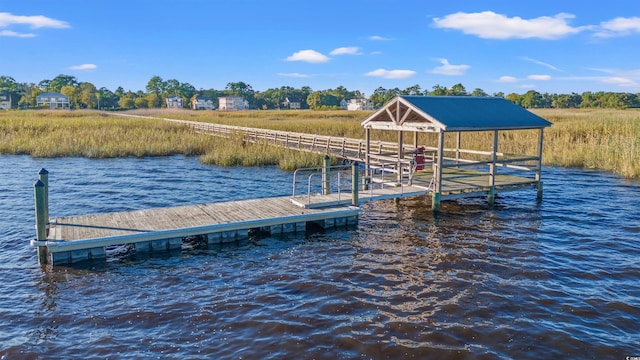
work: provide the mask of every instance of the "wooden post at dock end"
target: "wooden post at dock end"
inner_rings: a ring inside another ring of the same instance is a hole
[[[358,166],[356,162],[352,162],[352,205],[354,206],[358,206],[359,204],[359,179]]]
[[[323,160],[322,175],[322,192],[325,196],[330,194],[330,169],[329,171],[330,163],[330,157],[327,155],[325,155]]]
[[[537,200],[538,202],[542,201],[543,195],[543,182],[541,181],[539,181],[537,185]]]
[[[46,212],[45,207],[45,185],[41,180],[37,180],[34,186],[35,217],[36,223],[36,241],[46,241],[47,235],[47,230],[46,228],[47,220],[45,216]],[[40,264],[46,264],[48,255],[46,246],[38,246],[38,258]]]
[[[49,172],[45,168],[41,168],[41,169],[38,173],[38,178],[44,185],[44,210],[45,208],[44,218],[46,222],[46,231],[48,236],[49,226],[49,208],[48,204],[49,196],[49,185],[48,176]]]

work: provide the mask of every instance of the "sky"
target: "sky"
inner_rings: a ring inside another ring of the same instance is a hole
[[[486,0],[337,1],[283,0],[128,0],[97,1],[75,0],[0,0],[0,75],[9,76],[20,83],[38,83],[63,74],[113,91],[118,87],[133,91],[144,90],[152,76],[191,84],[197,89],[224,89],[230,82],[244,82],[257,91],[286,86],[297,88],[307,86],[315,91],[343,87],[370,96],[377,87],[404,89],[418,84],[424,92],[436,85],[448,87],[461,83],[469,93],[478,87],[489,94],[500,92],[523,94],[530,90],[552,93],[599,91],[640,93],[640,0],[540,0],[536,1]]]

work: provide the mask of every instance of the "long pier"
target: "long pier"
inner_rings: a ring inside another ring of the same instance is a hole
[[[275,236],[290,233],[303,234],[310,230],[346,228],[357,224],[360,209],[359,204],[363,202],[423,195],[429,191],[424,187],[399,185],[390,182],[386,183],[366,184],[366,190],[360,190],[359,172],[357,165],[308,169],[302,178],[302,185],[297,184],[294,176],[292,196],[288,196],[172,207],[55,218],[48,218],[48,193],[49,173],[43,169],[39,172],[39,179],[34,185],[37,237],[30,244],[38,249],[38,257],[41,264],[65,265],[107,258],[107,248],[120,245],[130,245],[136,253],[162,252],[181,249],[185,242],[196,239],[210,246],[247,239],[256,234]],[[321,189],[320,193],[296,193],[296,187],[311,189],[314,180]],[[323,176],[312,176],[321,172]]]

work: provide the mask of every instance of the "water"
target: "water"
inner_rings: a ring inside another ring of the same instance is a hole
[[[197,159],[183,157],[101,160],[71,159],[34,159],[24,156],[0,156],[0,320],[0,359],[129,359],[152,358],[277,359],[398,359],[450,358],[457,359],[537,359],[544,358],[619,359],[640,354],[640,181],[622,179],[606,173],[571,169],[544,168],[545,200],[536,204],[534,190],[504,194],[490,210],[481,198],[443,203],[441,215],[434,217],[423,199],[369,203],[364,206],[357,228],[310,235],[267,238],[205,249],[186,249],[180,253],[138,257],[130,253],[114,254],[106,263],[86,268],[40,268],[29,240],[34,237],[33,186],[41,166],[50,171],[50,212],[52,217],[284,195],[289,195],[292,175],[273,168],[219,168],[200,165]]]

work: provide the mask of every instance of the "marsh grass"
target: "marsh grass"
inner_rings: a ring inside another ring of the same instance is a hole
[[[164,156],[179,154],[190,156],[200,156],[201,162],[208,164],[224,166],[244,166],[277,165],[286,170],[321,164],[322,155],[301,153],[297,151],[270,146],[264,143],[252,144],[243,142],[241,137],[226,139],[199,133],[186,126],[160,120],[116,117],[89,111],[18,111],[0,112],[0,154],[25,154],[35,157],[76,157],[99,158]]]
[[[161,156],[175,154],[199,156],[203,163],[225,166],[241,166],[277,165],[284,170],[321,165],[322,156],[275,147],[265,143],[244,143],[241,138],[223,139],[198,133],[186,127],[158,120],[120,118],[93,112],[71,111],[0,111],[0,154],[26,154],[39,157],[74,156],[94,157]],[[533,112],[552,122],[553,126],[545,130],[543,161],[545,165],[580,167],[610,171],[627,178],[640,178],[640,110],[580,109],[537,109]],[[364,131],[359,124],[373,112],[367,111],[246,111],[234,112],[171,110],[132,111],[140,115],[216,123],[221,124],[355,138],[364,138]],[[499,136],[499,152],[535,155],[538,131],[500,131]],[[462,147],[477,150],[490,150],[492,132],[462,133]],[[397,141],[397,132],[372,131],[373,140]],[[434,146],[436,139],[433,134],[420,134],[419,143]],[[445,146],[455,147],[455,134],[447,134]],[[406,135],[405,143],[412,142],[412,136]]]
[[[581,167],[609,171],[628,178],[640,178],[640,109],[616,110],[603,109],[583,110],[551,109],[538,109],[535,113],[553,122],[553,126],[545,131],[545,138],[543,159],[545,164],[570,167]]]

